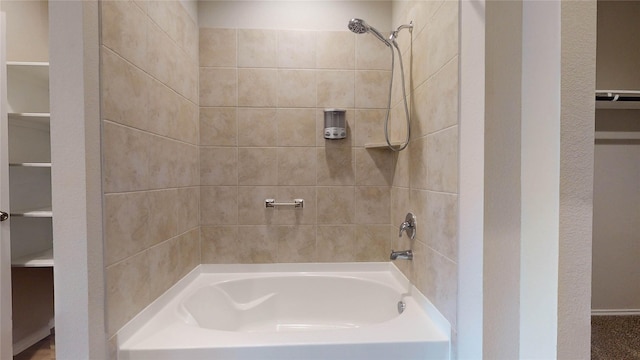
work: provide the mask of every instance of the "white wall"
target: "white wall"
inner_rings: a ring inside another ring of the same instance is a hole
[[[213,1],[199,0],[198,7],[199,27],[206,27],[256,29],[303,30],[319,30],[346,31],[348,22],[352,18],[362,18],[368,23],[384,33],[391,31],[391,1]]]
[[[50,84],[51,88],[51,119],[53,210],[56,215],[54,223],[55,285],[56,359],[105,359],[107,354],[104,313],[105,287],[103,259],[99,98],[99,65],[98,2],[93,0],[77,1],[52,0],[50,4],[51,68]]]
[[[516,359],[519,355],[520,280],[521,192],[520,186],[521,150],[522,6],[522,1],[488,1],[486,9],[486,62],[485,109],[484,228],[483,321],[483,357],[487,359]]]
[[[590,357],[590,292],[594,82],[595,74],[595,2],[579,2],[536,4],[525,3],[522,13],[518,3],[486,2],[486,17],[483,22],[483,1],[470,1],[462,3],[461,100],[460,269],[459,317],[460,321],[459,359],[496,358],[537,358],[586,359]],[[473,102],[469,93],[478,77],[465,56],[483,55],[481,48],[472,53],[471,35],[485,32],[486,89],[475,89],[477,97],[486,96],[484,129],[476,127],[484,121],[468,110]],[[478,137],[484,137],[484,174],[468,166],[473,158],[470,148],[480,152]],[[484,202],[483,225],[478,224],[471,201]],[[481,314],[473,313],[473,296],[483,309]],[[537,289],[548,293],[536,294],[538,302],[525,298]],[[549,47],[549,37],[557,39],[559,31],[562,39]],[[471,268],[483,267],[482,275],[474,274]],[[544,24],[552,28],[538,31],[536,26]],[[485,189],[483,197],[476,194],[479,186]],[[539,273],[534,273],[542,266],[551,266]],[[517,69],[521,54],[523,69]],[[472,230],[482,231],[482,238]]]
[[[484,198],[484,137],[480,135],[484,133],[484,116],[485,96],[484,92],[485,74],[485,33],[484,29],[485,15],[485,1],[460,1],[460,55],[459,164],[459,186],[458,303],[458,325],[457,350],[459,359],[477,359],[482,357],[483,331],[483,244]]]
[[[555,356],[557,341],[558,252],[559,241],[560,121],[560,36],[560,3],[556,1],[523,1],[522,132],[522,171],[521,181],[522,193],[520,315],[520,359],[550,359]]]

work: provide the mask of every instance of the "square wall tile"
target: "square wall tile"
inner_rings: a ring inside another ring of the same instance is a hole
[[[172,286],[178,279],[180,272],[180,251],[177,237],[163,242],[157,246],[152,247],[148,250],[149,266],[149,273],[153,275],[150,277],[150,297],[153,301]]]
[[[316,79],[315,70],[281,70],[278,70],[278,107],[294,107],[298,108],[305,107],[312,108],[316,106]]]
[[[238,226],[202,226],[201,231],[201,248],[202,264],[240,263],[242,254],[240,253],[238,245]]]
[[[277,103],[277,70],[273,69],[238,69],[238,105],[249,107],[275,107]]]
[[[199,58],[201,67],[233,67],[237,66],[237,29],[206,28],[201,28],[199,34]]]
[[[357,224],[384,224],[389,221],[390,211],[390,187],[382,186],[356,186],[355,198],[356,210],[356,215],[355,219]]]
[[[386,45],[373,36],[365,35],[360,36],[356,36],[356,70],[385,70],[389,71],[391,68],[391,59],[392,53]]]
[[[316,147],[284,147],[277,149],[278,157],[278,185],[316,185],[316,170],[317,166],[316,159]]]
[[[316,68],[321,69],[338,69],[351,70],[355,68],[355,34],[348,31],[323,31],[316,34]]]
[[[148,243],[147,238],[147,231],[149,224],[149,218],[150,214],[148,200],[146,192],[130,192],[132,193],[114,194],[109,194],[105,195],[105,221],[104,225],[105,235],[105,259],[106,267],[137,253],[145,249]]]
[[[316,253],[316,226],[307,225],[303,226],[277,226],[277,234],[277,262],[282,263],[316,262]]]
[[[335,226],[317,226],[317,258],[319,262],[348,262],[355,261],[355,256],[354,252],[355,248],[355,227],[352,225],[347,225]]]
[[[107,318],[107,332],[109,336],[113,335],[123,326],[151,302],[149,285],[151,277],[149,271],[149,260],[146,252],[141,252],[134,256],[106,268],[106,308],[109,315]]]
[[[238,108],[238,145],[246,147],[264,147],[277,145],[277,110],[273,108],[269,109],[251,108]]]
[[[356,108],[368,109],[373,108],[382,109],[388,106],[390,71],[378,70],[364,70],[355,72],[355,104]]]
[[[240,263],[250,263],[254,264],[265,263],[273,263],[277,262],[278,250],[278,228],[273,226],[240,226],[238,230],[238,237],[237,248],[240,253]]]
[[[316,32],[312,31],[279,30],[277,34],[277,60],[279,68],[311,69],[315,69],[316,53]]]
[[[107,48],[102,47],[101,57],[102,89],[102,95],[103,117],[111,121],[145,130],[149,129],[149,92],[153,84],[153,80],[141,70],[127,62],[121,57]]]
[[[392,185],[394,167],[394,153],[386,149],[355,149],[356,159],[356,185]]]
[[[355,185],[355,163],[354,150],[350,147],[319,147],[317,150],[317,184],[326,186],[331,185]]]
[[[425,227],[430,230],[425,237],[425,243],[436,251],[453,261],[457,263],[458,255],[458,243],[457,230],[458,222],[457,218],[458,208],[458,195],[435,192],[427,192],[426,205],[426,220]]]
[[[277,30],[243,29],[238,29],[238,67],[243,68],[255,68],[260,67],[275,68],[277,65],[276,51],[277,47]]]
[[[238,185],[238,149],[231,147],[200,147],[200,185]]]
[[[201,263],[200,227],[183,234],[178,237],[180,268],[179,278],[183,277]]]
[[[315,109],[287,109],[279,108],[277,111],[277,130],[278,146],[315,146],[315,134],[316,130]]]
[[[202,186],[200,192],[200,216],[202,225],[234,225],[238,223],[238,186]]]
[[[163,242],[177,235],[177,218],[175,214],[177,210],[177,189],[162,189],[164,190],[151,191],[147,192],[149,207],[149,215],[148,242],[147,247]]]
[[[449,128],[427,136],[427,163],[429,164],[426,175],[429,189],[439,191],[454,193],[458,192],[458,126],[454,126]]]
[[[428,143],[429,139],[427,137],[413,138],[409,148],[409,165],[410,184],[413,189],[428,189],[427,180],[427,173],[429,164],[428,151]]]
[[[199,113],[200,122],[199,129],[200,140],[199,145],[210,146],[234,146],[238,144],[238,133],[237,110],[235,107],[223,108],[211,108],[201,107]]]
[[[354,108],[354,89],[355,75],[353,71],[343,71],[323,70],[317,72],[317,106],[323,108]]]
[[[200,188],[198,187],[177,188],[177,208],[176,212],[177,228],[178,234],[182,234],[188,231],[199,228],[200,222]]]
[[[357,109],[355,112],[355,128],[354,135],[355,139],[354,142],[355,146],[362,147],[368,143],[380,143],[385,141],[384,130],[384,124],[386,117],[387,109]]]
[[[103,127],[103,140],[105,149],[110,149],[110,151],[103,152],[104,189],[104,193],[141,190],[149,188],[149,151],[151,144],[151,136],[141,131],[135,130],[105,121]]]
[[[317,187],[317,224],[353,224],[355,216],[355,190],[353,186],[333,186],[329,187]]]
[[[150,136],[149,147],[149,188],[154,189],[158,189],[170,187],[175,187],[177,183],[178,166],[180,165],[179,156],[183,155],[179,149],[179,144],[175,141],[159,136]]]
[[[275,223],[276,212],[274,208],[265,208],[265,199],[277,198],[277,186],[240,186],[238,189],[238,223],[241,225],[266,225]]]
[[[237,91],[238,87],[237,78],[237,70],[233,68],[200,68],[200,96],[199,105],[205,107],[212,107],[237,106]]]
[[[355,229],[355,238],[354,249],[355,261],[365,261],[369,262],[388,261],[391,249],[390,246],[388,232],[388,225],[357,225]]]
[[[254,148],[238,148],[238,185],[276,185],[278,180],[278,156],[276,148]]]

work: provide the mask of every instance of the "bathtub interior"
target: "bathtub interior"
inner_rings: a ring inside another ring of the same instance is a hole
[[[392,263],[327,263],[322,264],[200,265],[125,325],[117,334],[117,358],[123,360],[149,359],[160,360],[207,359],[211,358],[258,359],[272,358],[281,360],[312,359],[450,359],[450,325],[438,311],[408,280]],[[396,305],[399,299],[405,299],[407,306],[403,314],[398,314]]]
[[[398,316],[397,303],[400,299],[397,290],[378,282],[355,279],[348,277],[332,277],[308,275],[236,280],[200,287],[187,296],[178,309],[185,322],[209,329],[246,332],[273,331],[278,332],[354,328],[387,321]],[[329,289],[336,294],[326,294],[322,289]],[[210,304],[218,304],[213,308]]]

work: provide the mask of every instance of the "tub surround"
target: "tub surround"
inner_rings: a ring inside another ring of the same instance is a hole
[[[389,50],[375,38],[356,36],[347,30],[345,19],[344,31],[318,31],[200,28],[200,153],[202,236],[202,263],[265,263],[290,262],[385,261],[391,246],[388,236],[391,180],[393,176],[393,155],[385,151],[364,149],[364,142],[383,139],[382,124],[385,113],[387,84],[390,74]],[[325,140],[323,136],[324,108],[345,108],[349,135],[344,140]],[[264,201],[269,198],[286,201],[297,198],[305,199],[304,208],[265,208]]]
[[[178,1],[101,1],[101,88],[105,248],[107,333],[109,337],[141,310],[200,263],[199,228],[198,99],[197,77],[198,59],[197,25]]]
[[[407,33],[402,33],[398,40],[405,62],[407,92],[411,102],[412,139],[408,148],[398,154],[394,169],[391,190],[391,236],[393,249],[413,249],[413,261],[395,261],[396,264],[418,289],[430,299],[452,325],[455,337],[457,305],[458,219],[458,26],[458,1],[393,1],[393,26],[414,21],[414,28],[410,38]],[[399,87],[394,87],[391,130],[395,140],[404,138],[404,110]],[[398,225],[403,222],[407,211],[412,211],[417,216],[418,230],[415,241],[411,241],[405,236],[398,239]],[[401,76],[398,70],[393,76]]]

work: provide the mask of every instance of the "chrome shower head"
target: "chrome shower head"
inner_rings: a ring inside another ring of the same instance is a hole
[[[354,18],[349,21],[348,26],[349,30],[357,34],[370,33],[372,34],[386,45],[391,47],[391,43],[386,39],[382,35],[378,30],[371,26],[367,24],[363,19]]]
[[[348,26],[349,30],[357,34],[361,34],[365,33],[369,31],[369,27],[367,23],[364,20],[356,18],[354,18],[349,21]]]

